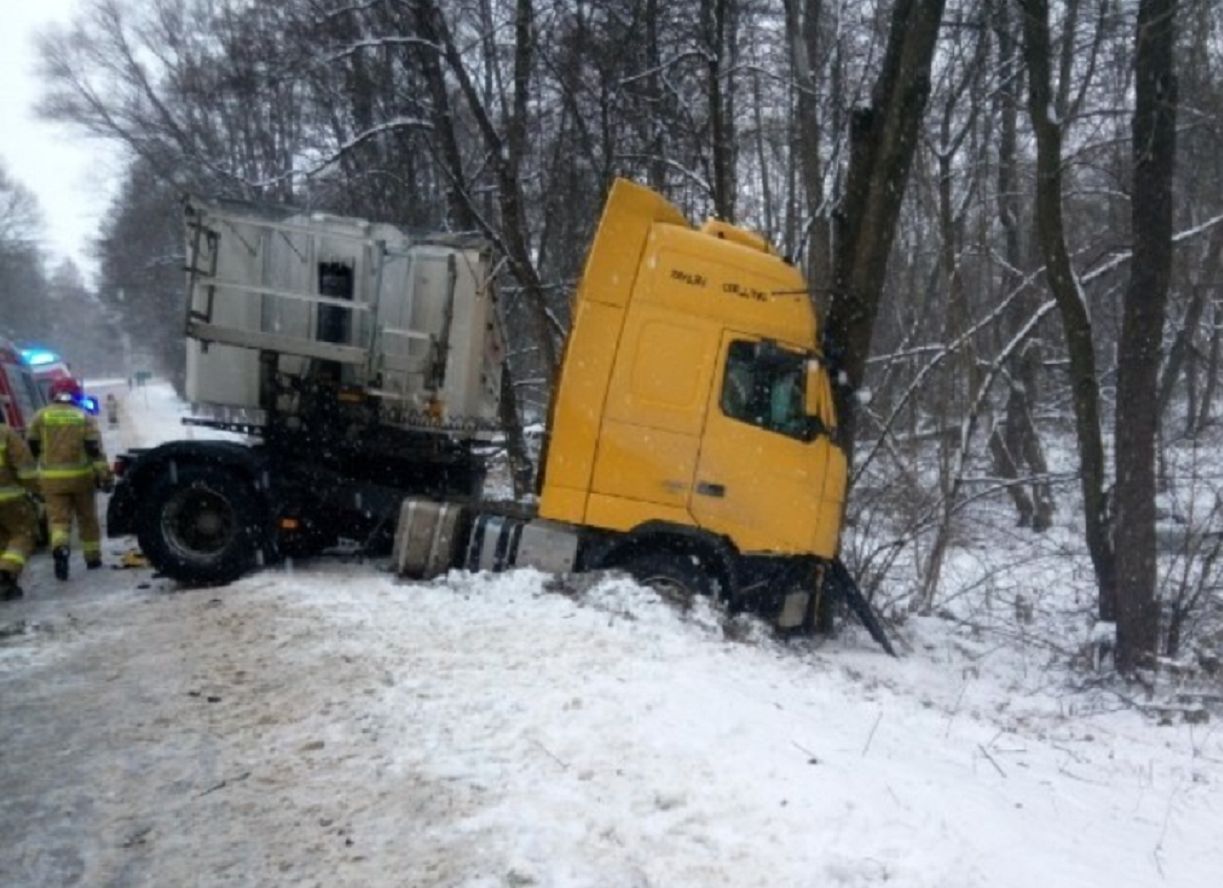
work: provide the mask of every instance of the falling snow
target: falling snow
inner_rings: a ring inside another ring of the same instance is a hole
[[[181,589],[143,569],[82,573],[60,586],[37,558],[25,601],[7,605],[0,620],[0,714],[5,884],[225,884],[646,886],[1199,886],[1213,884],[1223,867],[1217,795],[1223,776],[1223,737],[1209,725],[1155,719],[1082,688],[1058,657],[976,636],[954,620],[913,618],[898,630],[907,653],[896,661],[880,655],[862,632],[850,626],[835,641],[782,643],[757,624],[732,622],[700,603],[684,612],[621,577],[556,578],[527,570],[494,577],[456,573],[426,585],[397,582],[374,563],[316,560],[265,570],[225,588]],[[128,399],[126,440],[183,431],[169,390],[153,390],[145,406]],[[131,543],[108,541],[109,563]]]

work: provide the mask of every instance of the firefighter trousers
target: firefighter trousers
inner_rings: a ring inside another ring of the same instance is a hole
[[[101,532],[96,510],[95,495],[91,480],[90,487],[61,492],[43,491],[45,500],[52,548],[69,548],[73,518],[77,521],[83,554],[87,563],[99,560],[101,556]]]
[[[35,548],[37,528],[37,512],[28,498],[22,496],[16,498],[0,501],[0,571],[8,574],[15,581],[20,575],[28,558]]]

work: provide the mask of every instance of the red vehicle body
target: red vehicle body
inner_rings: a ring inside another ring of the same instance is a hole
[[[33,371],[24,361],[21,352],[8,340],[0,338],[0,421],[23,433],[36,411],[46,403]]]
[[[30,350],[26,350],[26,364],[34,379],[40,394],[43,403],[50,403],[50,387],[56,380],[72,378],[71,370],[64,361],[51,353],[47,352],[36,353],[53,359],[40,362],[33,362],[29,360]]]
[[[83,382],[74,376],[70,367],[57,353],[41,347],[29,347],[21,350],[22,361],[32,375],[42,403],[50,403],[52,386],[58,381],[75,379],[77,383]],[[81,393],[75,403],[95,416],[99,411],[99,404],[95,397]]]

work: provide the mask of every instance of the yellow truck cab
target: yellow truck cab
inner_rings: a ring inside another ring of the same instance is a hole
[[[812,625],[826,579],[853,587],[837,558],[848,462],[838,442],[830,375],[820,351],[819,324],[802,274],[753,233],[712,219],[696,230],[675,207],[646,187],[618,179],[612,188],[574,300],[572,324],[551,409],[536,512],[495,504],[449,504],[410,499],[403,505],[393,558],[404,576],[429,577],[456,565],[491,570],[527,565],[555,571],[618,568],[663,591],[716,595],[732,608],[758,611],[785,629]]]
[[[836,557],[846,476],[846,456],[832,439],[836,424],[827,369],[820,354],[818,322],[802,275],[755,234],[713,220],[694,230],[674,207],[647,188],[619,179],[612,188],[575,301],[573,322],[554,404],[539,512],[543,518],[624,533],[659,523],[706,532],[728,540],[740,554]]]

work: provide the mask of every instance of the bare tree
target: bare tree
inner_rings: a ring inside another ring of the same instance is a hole
[[[29,189],[12,178],[4,167],[0,164],[0,248],[6,251],[29,248],[35,246],[42,226],[42,219],[37,199]]]
[[[1137,23],[1136,46],[1135,107],[1132,126],[1133,180],[1132,207],[1133,252],[1118,351],[1116,430],[1116,516],[1117,640],[1115,653],[1117,669],[1124,673],[1153,664],[1159,640],[1159,609],[1156,600],[1155,496],[1155,446],[1159,417],[1156,397],[1166,302],[1172,263],[1172,178],[1174,169],[1177,92],[1174,62],[1176,0],[1140,0]]]
[[[549,318],[542,285],[529,244],[525,200],[519,176],[524,159],[533,45],[533,14],[530,0],[518,0],[513,22],[515,38],[512,103],[503,128],[497,126],[471,75],[445,19],[432,0],[415,0],[415,10],[422,37],[438,46],[476,123],[497,179],[500,225],[495,228],[485,220],[481,228],[494,238],[509,261],[512,271],[525,293],[533,326],[534,345],[539,349],[542,370],[550,385],[557,363],[556,332]],[[468,195],[473,217],[480,217]]]
[[[851,155],[837,228],[833,291],[826,324],[830,355],[845,377],[846,384],[838,389],[844,441],[851,449],[855,424],[853,398],[845,395],[862,384],[887,266],[911,164],[918,142],[918,131],[930,91],[930,71],[945,0],[896,0],[880,72],[873,88],[870,105],[855,110],[850,131]]]
[[[819,100],[821,85],[817,67],[824,47],[821,32],[825,10],[823,0],[785,0],[786,29],[797,98],[795,109],[795,150],[797,154],[801,185],[809,219],[805,236],[807,245],[806,260],[808,279],[818,300],[830,289],[832,279],[831,238],[831,215],[826,198],[825,174],[827,165],[822,161],[823,143],[823,125]]]
[[[39,242],[42,229],[42,218],[37,199],[31,191],[11,176],[0,163],[0,334],[16,339],[34,339],[45,335],[51,316],[46,299],[47,284]]]
[[[1025,53],[1028,68],[1029,114],[1037,145],[1035,206],[1037,237],[1045,265],[1045,278],[1058,306],[1066,339],[1081,475],[1081,486],[1085,512],[1086,540],[1098,586],[1100,619],[1115,620],[1115,567],[1111,534],[1112,521],[1106,487],[1106,469],[1100,417],[1100,398],[1092,326],[1085,295],[1070,258],[1063,214],[1063,165],[1062,146],[1069,87],[1065,54],[1073,50],[1064,49],[1061,83],[1055,93],[1051,78],[1052,61],[1048,0],[1019,0],[1022,12]],[[1064,38],[1066,44],[1073,44],[1069,33]]]
[[[701,0],[701,15],[707,71],[709,120],[714,213],[721,218],[730,221],[734,221],[736,200],[735,79],[732,73],[736,63],[738,0]]]
[[[1024,209],[1020,188],[1020,157],[1018,143],[1018,119],[1021,102],[1023,68],[1010,10],[1011,0],[994,0],[991,11],[998,55],[998,88],[996,94],[998,125],[996,200],[999,226],[1002,233],[1000,279],[1002,293],[1018,289],[1023,293],[1007,316],[1007,331],[1017,331],[1034,309],[1034,289],[1026,284],[1022,228]],[[991,430],[989,445],[996,469],[1003,478],[1018,480],[1024,465],[1037,476],[1047,476],[1048,467],[1031,411],[1038,398],[1041,349],[1035,337],[1027,343],[1008,367],[1006,402],[1003,421]],[[1017,482],[1006,487],[1018,513],[1020,526],[1029,526],[1040,532],[1051,526],[1054,504],[1048,483],[1038,480],[1029,486]]]

